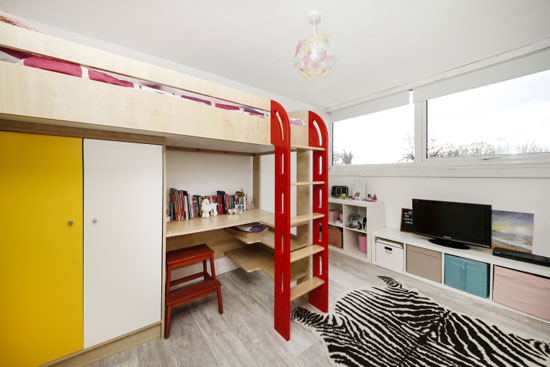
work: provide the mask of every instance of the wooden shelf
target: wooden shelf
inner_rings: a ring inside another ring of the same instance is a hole
[[[260,232],[246,232],[238,230],[237,228],[230,227],[223,229],[227,232],[240,241],[246,244],[252,244],[262,242],[261,239],[266,232],[271,232],[266,228]]]
[[[342,228],[344,228],[342,223],[330,223],[329,221],[328,225],[337,227]]]
[[[317,277],[313,277],[306,280],[291,288],[291,301],[296,299],[302,296],[319,287],[324,284],[323,280]]]
[[[324,215],[320,213],[310,213],[312,214],[307,214],[301,215],[294,217],[291,218],[291,224],[290,222],[291,227],[294,227],[306,224],[310,221],[316,219],[324,217]],[[275,216],[271,215],[269,217],[265,217],[260,221],[270,227],[274,227],[274,217]]]
[[[308,182],[293,182],[292,181],[291,186],[298,186],[315,185],[321,185],[325,183],[324,181],[310,181]]]
[[[304,151],[311,150],[319,151],[323,151],[326,149],[322,147],[305,146],[301,145],[291,145],[291,149],[294,150],[300,150]]]
[[[226,252],[225,255],[247,272],[261,271],[270,277],[274,279],[274,254],[267,250],[263,249],[259,246],[250,245],[244,247]],[[304,267],[299,267],[297,262],[291,265],[291,281],[306,276],[308,269],[301,269]]]
[[[258,209],[252,209],[239,214],[230,215],[226,214],[208,218],[201,218],[201,217],[183,221],[171,221],[166,223],[166,237],[171,237],[195,233],[225,228],[257,222],[261,222],[267,218],[273,217],[272,213]]]
[[[317,245],[311,245],[313,246],[308,246],[301,249],[297,250],[291,252],[291,263],[303,259],[320,252],[324,251],[324,247]]]
[[[329,197],[329,203],[339,204],[343,204],[352,206],[363,207],[372,207],[377,206],[381,204],[381,203],[380,199],[375,202],[371,202],[356,200],[346,199],[342,199],[331,197]]]
[[[365,230],[356,229],[356,228],[343,227],[344,229],[353,231],[367,235],[367,231]]]
[[[260,243],[270,248],[274,249],[275,245],[274,240],[274,235],[273,231],[267,229],[261,232],[247,234],[236,229],[232,228],[225,228],[226,231],[231,234],[237,239],[244,243],[249,244],[253,244]],[[291,251],[305,247],[308,243],[300,243],[295,237],[291,235]],[[241,235],[244,233],[246,235]]]

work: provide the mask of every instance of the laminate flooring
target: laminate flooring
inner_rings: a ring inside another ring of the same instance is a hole
[[[224,314],[219,316],[215,294],[206,297],[173,310],[171,334],[168,340],[162,338],[151,341],[93,364],[92,367],[168,366],[329,366],[324,346],[314,334],[297,323],[291,323],[291,340],[287,343],[273,328],[273,280],[261,272],[247,273],[238,269],[218,276],[222,284]],[[495,324],[505,331],[514,332],[522,336],[550,341],[550,325],[466,296],[442,289],[433,285],[360,261],[335,251],[330,251],[330,310],[339,296],[348,290],[384,285],[376,276],[382,275],[391,276],[410,289],[415,289],[446,307]],[[299,305],[314,308],[301,300],[292,303],[293,308]]]

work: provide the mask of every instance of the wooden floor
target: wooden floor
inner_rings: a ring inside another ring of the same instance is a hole
[[[315,335],[296,323],[291,324],[291,342],[284,341],[273,329],[273,281],[261,272],[247,273],[238,269],[218,276],[222,284],[224,314],[219,316],[215,294],[196,301],[173,311],[171,335],[169,340],[157,339],[93,364],[94,367],[129,366],[329,366],[325,348]],[[453,292],[447,292],[439,288],[358,260],[331,250],[330,257],[330,305],[331,311],[338,296],[348,290],[384,284],[376,277],[382,275],[392,276],[409,288],[416,289],[446,307],[499,325],[503,330],[517,333],[522,336],[550,340],[550,325],[517,314],[496,306],[487,304]],[[304,302],[293,302],[293,307]]]

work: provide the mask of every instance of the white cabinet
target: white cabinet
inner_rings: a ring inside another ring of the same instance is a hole
[[[403,272],[404,268],[404,255],[403,244],[377,238],[375,241],[375,256],[374,263],[379,266],[384,267],[388,269],[400,272]]]
[[[335,215],[329,215],[329,225],[336,227],[341,228],[343,232],[343,247],[340,249],[331,246],[331,248],[370,263],[373,261],[373,247],[374,249],[373,232],[384,227],[384,206],[382,202],[370,202],[349,200],[345,200],[329,197],[329,212],[334,211],[342,213],[342,222],[338,221],[334,223]],[[358,215],[366,220],[360,228],[352,228],[352,224],[349,223],[349,219],[352,214]],[[366,253],[364,246],[361,246],[361,241],[365,241],[366,234]]]
[[[160,321],[161,315],[162,233],[162,205],[163,177],[162,146],[156,145],[85,139],[83,148],[84,170],[84,349]]]

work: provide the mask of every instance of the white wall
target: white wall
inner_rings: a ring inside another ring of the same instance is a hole
[[[550,179],[512,178],[468,178],[446,177],[378,177],[356,176],[331,176],[330,185],[344,184],[350,187],[354,179],[365,180],[368,193],[376,193],[378,198],[384,202],[386,226],[399,229],[400,223],[401,208],[411,208],[413,198],[429,199],[480,203],[492,205],[494,210],[502,210],[534,213],[534,234],[533,253],[545,256],[550,256]]]
[[[201,195],[215,195],[218,190],[224,191],[230,195],[242,189],[252,198],[252,157],[248,156],[231,155],[174,151],[166,151],[166,189],[175,188],[188,191],[190,195],[194,194]]]

